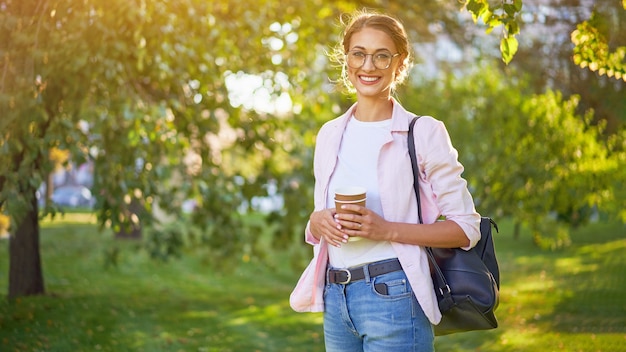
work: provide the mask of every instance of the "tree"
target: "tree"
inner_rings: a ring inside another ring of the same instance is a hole
[[[460,150],[460,159],[466,170],[464,175],[475,198],[478,211],[498,218],[509,217],[517,223],[529,225],[537,245],[552,248],[565,245],[569,242],[568,230],[589,221],[596,210],[616,217],[623,216],[614,209],[623,206],[617,185],[626,182],[626,176],[620,166],[626,156],[623,146],[614,142],[624,140],[621,135],[609,142],[603,136],[603,126],[592,124],[592,111],[582,116],[577,115],[578,97],[563,98],[562,93],[551,91],[535,95],[524,78],[512,72],[505,76],[486,62],[471,75],[462,79],[450,79],[424,85],[420,90],[410,92],[404,99],[410,102],[416,112],[438,116],[446,123],[456,147]],[[442,99],[432,99],[435,95]]]
[[[441,24],[456,41],[464,40],[466,33],[455,2],[322,1],[318,2],[261,0],[250,6],[244,2],[191,0],[174,1],[112,0],[105,3],[96,1],[0,0],[0,51],[2,58],[0,81],[0,208],[12,218],[10,281],[9,297],[44,292],[39,251],[38,217],[54,213],[55,208],[38,209],[35,192],[55,165],[48,153],[54,148],[68,152],[74,162],[93,160],[96,171],[94,190],[98,200],[96,209],[101,227],[117,231],[142,224],[154,256],[163,258],[174,255],[182,242],[210,245],[217,264],[254,245],[255,237],[234,209],[267,192],[263,186],[274,181],[288,204],[283,212],[268,216],[276,225],[275,244],[282,245],[300,236],[311,198],[311,149],[318,126],[348,105],[348,98],[329,93],[329,78],[337,77],[323,54],[337,38],[337,20],[341,14],[364,6],[400,14],[408,29],[424,41],[435,41],[438,35],[429,24]],[[511,56],[520,1],[508,2],[496,9],[477,4],[467,8],[490,26],[505,25],[507,55]],[[237,103],[234,86],[249,85],[252,77],[256,93],[266,92],[265,103],[288,97],[287,111],[261,110],[247,101]],[[159,211],[181,221],[181,226],[168,226],[152,216]],[[191,215],[182,215],[181,202],[192,198],[198,205]]]
[[[231,107],[223,78],[245,68],[264,74],[270,82],[276,80],[276,68],[263,40],[270,36],[269,29],[248,8],[223,2],[188,1],[176,2],[111,1],[104,4],[90,2],[10,1],[0,2],[4,57],[0,99],[3,109],[0,165],[0,204],[15,221],[11,238],[9,296],[42,293],[44,288],[38,249],[38,210],[34,192],[54,166],[47,155],[51,148],[67,149],[75,160],[94,159],[97,170],[94,188],[98,196],[98,216],[101,224],[118,230],[140,220],[127,209],[136,202],[146,209],[140,221],[150,225],[153,207],[157,204],[169,214],[179,215],[182,200],[193,195],[202,201],[192,219],[204,228],[203,239],[220,248],[236,248],[239,220],[233,211],[243,200],[236,177],[252,164],[260,168],[277,164],[289,166],[287,146],[272,141],[286,120],[268,121],[267,117],[255,116]],[[223,141],[219,146],[210,143],[232,132],[240,135],[239,140]],[[155,255],[171,253],[172,243],[165,239],[166,246],[155,247]],[[199,171],[186,157],[201,154],[203,163]],[[221,149],[233,148],[233,160],[221,160]],[[265,13],[265,17],[290,24],[292,19]],[[237,126],[224,132],[220,125],[230,122]],[[266,11],[277,12],[278,7],[268,1]],[[232,50],[250,47],[247,41],[258,43],[252,50]],[[248,170],[247,174],[255,176],[255,170]],[[228,18],[241,18],[237,23]]]
[[[581,116],[589,109],[594,109],[594,123],[606,123],[605,135],[618,133],[626,120],[626,103],[622,97],[625,86],[622,73],[624,61],[626,30],[626,12],[621,1],[561,0],[557,2],[545,0],[524,0],[521,8],[511,1],[493,1],[477,0],[465,2],[468,10],[473,13],[475,20],[489,31],[502,28],[501,41],[509,34],[505,23],[520,29],[518,49],[514,57],[508,64],[529,75],[531,84],[538,93],[548,89],[561,91],[565,96],[574,95],[580,96],[578,112]],[[492,53],[494,45],[489,37],[481,36],[473,40],[471,49],[463,49],[467,53],[473,53],[478,48],[487,56],[501,54],[504,60],[505,53]],[[461,66],[471,67],[470,61],[478,59],[475,55],[465,55],[468,59],[462,61]],[[455,41],[459,47],[465,48],[463,41]],[[503,6],[508,6],[509,12],[503,10]]]
[[[358,6],[379,7],[385,3],[376,1],[311,4],[299,1],[257,1],[254,6],[224,0],[207,2],[198,0],[170,1],[68,1],[64,2],[1,0],[0,5],[2,68],[0,98],[3,114],[0,124],[0,207],[13,219],[9,297],[44,292],[38,248],[38,211],[35,191],[54,167],[48,152],[54,148],[69,152],[73,161],[93,160],[96,171],[93,190],[98,200],[96,207],[100,225],[118,231],[141,224],[147,228],[159,225],[152,215],[159,209],[171,216],[187,220],[194,226],[162,227],[149,233],[154,256],[166,257],[176,252],[177,246],[185,240],[203,242],[215,248],[215,255],[225,259],[247,244],[238,213],[232,210],[263,190],[262,185],[275,179],[290,205],[277,238],[293,237],[295,223],[303,223],[303,204],[308,202],[311,193],[298,185],[309,180],[310,151],[317,125],[331,117],[343,101],[324,94],[329,78],[323,52],[335,41],[336,28],[329,24],[337,21],[340,13],[352,11]],[[272,101],[288,91],[293,110],[279,116],[234,105],[229,80],[241,85],[249,74],[262,79],[256,90],[265,90]],[[407,16],[415,24],[412,28],[426,32],[425,16],[455,19],[447,13],[457,6],[426,3],[421,7],[409,2],[393,6],[412,9]],[[191,217],[182,216],[180,206],[184,199],[195,199],[198,205]],[[56,211],[47,205],[41,217]],[[302,39],[315,34],[315,43]],[[131,205],[143,210],[138,214],[130,209]]]
[[[611,49],[610,32],[609,27],[619,25],[620,21],[615,18],[621,15],[605,9],[611,6],[596,5],[588,1],[585,3],[594,5],[591,17],[578,23],[575,30],[571,34],[571,40],[574,45],[573,54],[573,61],[582,68],[587,68],[601,75],[626,80],[625,60],[626,56],[626,46],[613,45]],[[464,6],[471,13],[475,22],[481,21],[487,28],[487,32],[491,32],[494,28],[502,27],[502,36],[500,44],[502,59],[508,65],[518,51],[518,42],[514,35],[520,34],[520,26],[523,3],[533,3],[529,0],[512,0],[497,2],[491,2],[487,0],[464,0]],[[626,0],[621,0],[621,7],[626,11]],[[618,42],[620,37],[616,36],[612,42]],[[560,4],[556,6],[564,6]]]

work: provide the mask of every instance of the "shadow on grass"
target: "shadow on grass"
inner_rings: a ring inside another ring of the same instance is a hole
[[[593,227],[593,232],[584,229],[575,235],[574,246],[567,256],[562,257],[555,261],[554,275],[556,279],[557,287],[564,291],[563,297],[554,308],[553,314],[544,318],[552,323],[552,329],[568,333],[626,333],[626,235],[614,236],[620,233],[624,234],[626,230],[623,225]]]
[[[524,234],[517,240],[511,237],[512,224],[502,220],[499,224],[501,231],[494,238],[502,276],[500,295],[500,305],[496,313],[500,326],[495,330],[457,334],[437,338],[436,345],[438,350],[449,351],[626,351],[626,255],[626,239],[624,226],[620,224],[594,224],[575,231],[572,236],[573,246],[559,251],[542,251],[532,244],[530,234]]]
[[[243,263],[229,273],[217,272],[211,267],[210,251],[198,248],[178,259],[165,263],[152,260],[132,242],[114,242],[110,234],[98,232],[94,224],[55,224],[46,225],[42,233],[42,254],[48,295],[24,298],[11,303],[0,299],[0,351],[268,351],[323,351],[322,314],[302,314],[293,312],[288,305],[289,294],[298,277],[299,270],[268,268],[258,263]],[[623,274],[626,268],[624,228],[620,225],[594,225],[576,232],[572,247],[556,252],[545,252],[534,247],[528,237],[512,240],[509,223],[499,221],[501,232],[495,239],[502,275],[501,302],[497,311],[500,327],[494,330],[451,335],[436,339],[437,351],[529,351],[564,350],[623,351],[626,340],[626,285]],[[0,259],[0,292],[7,293],[8,255],[1,254]],[[118,266],[105,269],[105,255],[112,245],[120,246]],[[0,242],[0,253],[8,253],[8,242]]]
[[[277,303],[256,305],[252,296],[244,297],[244,302],[228,300],[212,299],[210,294],[202,298],[177,294],[170,290],[161,290],[148,294],[110,294],[83,296],[74,295],[34,297],[18,301],[8,306],[3,305],[0,311],[3,317],[0,323],[0,345],[3,351],[49,350],[60,351],[98,350],[121,351],[167,351],[190,350],[229,351],[312,351],[311,342],[317,340],[320,347],[319,322],[305,320],[287,313],[286,308]]]
[[[166,263],[151,260],[131,242],[114,242],[121,247],[118,266],[105,269],[103,264],[106,250],[114,243],[110,235],[98,233],[93,225],[75,224],[63,226],[49,226],[42,232],[42,254],[48,295],[22,298],[12,302],[0,301],[0,351],[51,350],[56,351],[323,351],[320,315],[295,313],[288,307],[288,295],[297,277],[290,274],[273,272],[259,265],[247,263],[227,274],[215,272],[206,263],[206,253],[199,251]],[[0,291],[6,293],[8,262],[0,258]],[[7,251],[8,244],[0,242],[0,251]]]

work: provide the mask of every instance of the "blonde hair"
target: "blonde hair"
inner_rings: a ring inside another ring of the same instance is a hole
[[[336,63],[341,69],[341,76],[337,84],[342,86],[350,92],[354,93],[354,88],[348,78],[347,71],[347,66],[345,60],[346,54],[349,50],[350,40],[355,33],[365,28],[372,28],[386,33],[393,41],[400,56],[401,63],[398,67],[394,81],[392,85],[392,90],[405,81],[412,65],[411,47],[404,27],[400,21],[388,15],[381,14],[365,10],[361,10],[349,15],[342,15],[340,19],[341,24],[344,28],[341,41],[335,47],[330,56],[330,60]]]

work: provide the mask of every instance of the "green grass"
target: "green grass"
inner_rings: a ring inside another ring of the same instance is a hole
[[[316,351],[324,351],[321,314],[297,314],[288,307],[288,296],[299,274],[298,270],[269,268],[254,262],[243,263],[229,272],[214,272],[209,251],[201,248],[190,250],[183,258],[164,263],[152,260],[132,242],[115,242],[108,233],[98,233],[91,217],[79,214],[69,214],[53,223],[44,222],[42,226],[42,256],[47,295],[13,300],[0,299],[0,351]],[[501,327],[495,330],[460,334],[437,338],[436,346],[439,351],[626,351],[626,230],[622,224],[595,225],[579,230],[574,234],[572,247],[559,252],[538,251],[526,236],[517,241],[511,238],[510,225],[502,221],[496,243],[502,274],[501,302],[497,314]],[[8,243],[4,239],[0,244],[0,295],[6,296],[8,280]],[[120,247],[118,267],[106,266],[109,251],[116,245]]]
[[[554,252],[540,251],[527,239],[513,240],[510,235],[509,226],[503,222],[500,234],[496,234],[496,247],[500,265],[502,282],[500,304],[497,313],[501,326],[493,331],[467,333],[440,338],[438,342],[441,351],[453,351],[477,350],[485,351],[626,351],[626,228],[619,224],[596,224],[577,230],[573,235],[573,245],[565,250]]]

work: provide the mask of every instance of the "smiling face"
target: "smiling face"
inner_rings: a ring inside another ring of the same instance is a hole
[[[364,64],[359,68],[355,68],[347,67],[348,79],[356,90],[359,99],[366,98],[382,98],[387,99],[390,97],[394,84],[399,66],[402,62],[398,56],[393,58],[389,67],[385,69],[379,69],[373,64],[372,55],[367,55]],[[386,53],[390,55],[395,55],[398,51],[391,37],[387,33],[373,28],[365,27],[352,35],[350,39],[349,48],[350,51],[357,51],[367,54]]]

